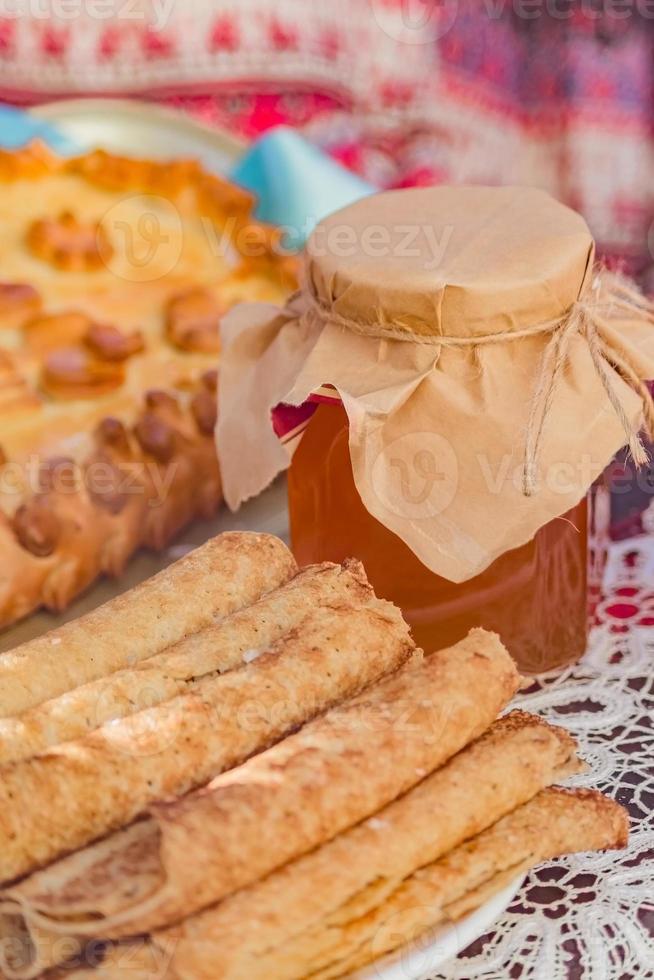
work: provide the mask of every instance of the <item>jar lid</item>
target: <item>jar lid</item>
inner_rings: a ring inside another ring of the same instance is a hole
[[[441,187],[394,191],[366,198],[333,214],[317,226],[307,244],[306,284],[317,300],[336,314],[357,322],[364,333],[374,334],[380,325],[419,335],[467,336],[500,332],[563,316],[580,295],[592,267],[594,242],[584,219],[540,190],[523,187]]]

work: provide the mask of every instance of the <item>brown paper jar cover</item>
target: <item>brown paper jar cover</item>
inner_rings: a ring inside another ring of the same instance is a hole
[[[431,571],[456,583],[475,577],[505,552],[529,541],[540,527],[574,507],[627,438],[625,426],[638,430],[643,411],[642,398],[619,367],[625,359],[641,379],[654,378],[654,327],[645,302],[621,302],[606,273],[595,269],[593,237],[582,217],[539,190],[525,188],[443,187],[381,193],[337,212],[317,226],[305,249],[303,287],[283,311],[260,303],[239,306],[224,319],[217,438],[226,501],[233,508],[265,488],[289,463],[289,452],[272,429],[271,412],[278,404],[300,405],[325,385],[333,386],[347,411],[351,460],[356,487],[368,512],[401,538]],[[543,417],[531,495],[525,495],[525,453]],[[598,364],[594,320],[600,323],[603,348],[618,352]]]

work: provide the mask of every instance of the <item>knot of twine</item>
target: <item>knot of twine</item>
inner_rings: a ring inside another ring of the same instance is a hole
[[[527,425],[522,483],[523,495],[530,497],[535,491],[545,429],[557,388],[567,363],[571,338],[579,335],[586,340],[596,372],[602,383],[609,401],[624,430],[627,444],[636,465],[643,466],[650,460],[640,435],[640,427],[632,425],[616,389],[615,376],[621,378],[641,400],[645,431],[654,440],[654,400],[647,385],[641,379],[633,359],[626,349],[618,349],[607,319],[617,312],[638,319],[654,323],[654,305],[623,277],[598,269],[590,286],[563,317],[519,329],[466,337],[439,335],[417,335],[389,324],[367,325],[337,313],[307,289],[302,297],[320,318],[364,336],[429,345],[440,348],[474,348],[505,343],[549,334],[530,408]]]

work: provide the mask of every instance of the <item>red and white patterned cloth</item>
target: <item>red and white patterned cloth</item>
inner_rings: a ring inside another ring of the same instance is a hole
[[[0,90],[8,101],[27,102],[60,95],[122,93],[166,100],[204,118],[252,135],[283,121],[294,125],[380,187],[429,182],[526,183],[544,187],[586,214],[604,254],[654,283],[650,245],[654,198],[652,120],[654,5],[643,0],[617,4],[576,0],[538,3],[465,0],[65,0],[0,0]]]

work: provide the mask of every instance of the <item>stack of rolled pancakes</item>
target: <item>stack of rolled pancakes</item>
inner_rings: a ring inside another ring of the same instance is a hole
[[[573,740],[566,732],[517,710],[497,720],[521,684],[514,663],[496,636],[477,629],[454,647],[425,656],[415,648],[399,610],[375,596],[358,562],[318,565],[299,571],[283,543],[265,534],[223,534],[156,577],[80,620],[0,657],[0,947],[0,973],[8,980],[29,980],[49,971],[58,977],[193,980],[322,980],[345,976],[444,923],[458,920],[541,861],[569,852],[625,846],[628,820],[622,808],[594,791],[553,788],[552,783],[581,769]]]

